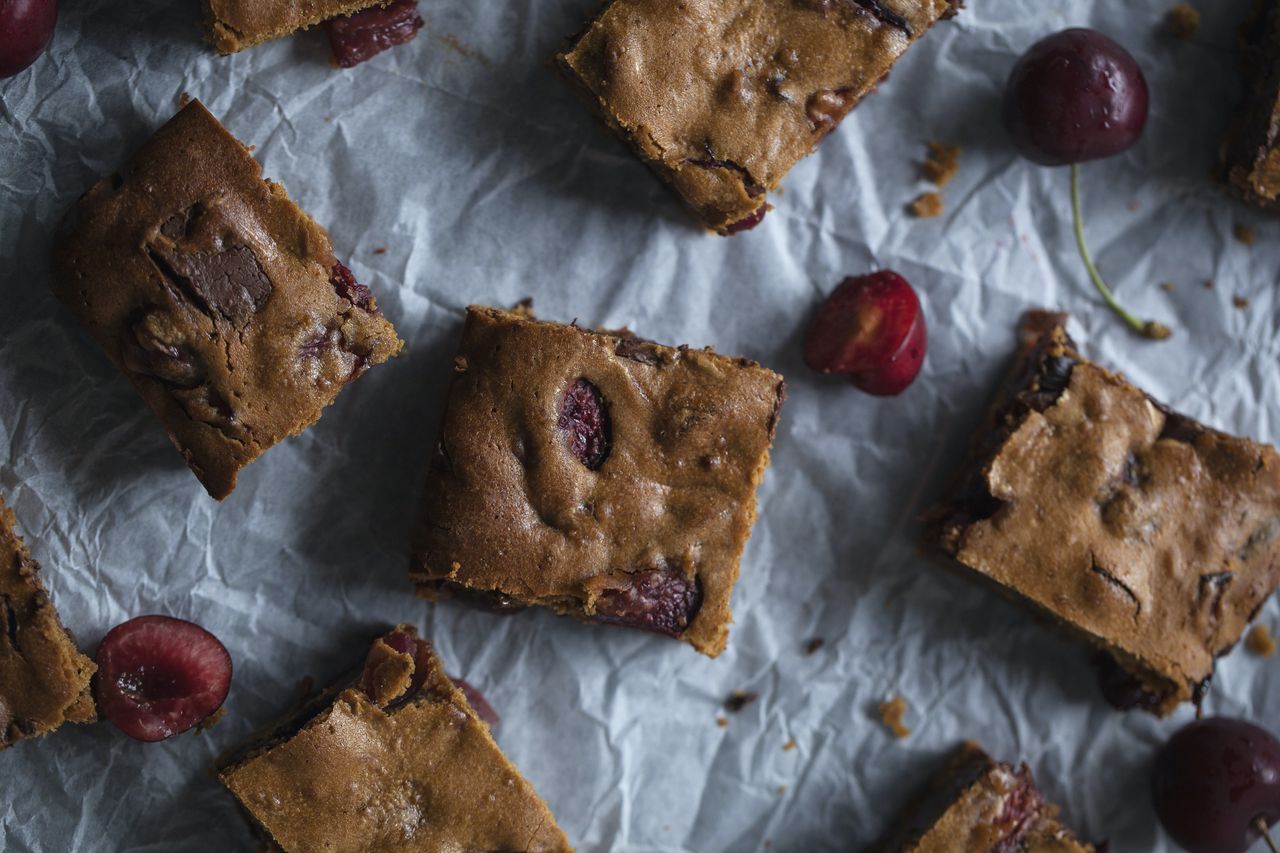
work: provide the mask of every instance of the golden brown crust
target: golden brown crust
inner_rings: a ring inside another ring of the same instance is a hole
[[[979,455],[981,488],[992,502],[978,517],[954,506],[939,535],[944,548],[960,563],[1110,653],[1159,702],[1151,709],[1163,715],[1190,698],[1213,673],[1214,659],[1236,644],[1255,612],[1280,583],[1280,459],[1272,448],[1210,430],[1166,410],[1119,376],[1081,358],[1070,346],[1060,325],[1054,325],[1032,346],[1070,363],[1069,380],[1054,398],[1010,416],[993,447]]]
[[[586,92],[604,120],[635,149],[636,153],[680,194],[708,228],[724,233],[765,206],[765,196],[883,77],[918,36],[954,9],[948,0],[698,0],[675,4],[662,0],[613,0],[558,59],[560,65]]]
[[[699,350],[659,346],[637,339],[533,320],[519,314],[475,306],[469,307],[437,450],[429,473],[414,552],[414,576],[423,594],[434,598],[440,581],[589,619],[600,617],[600,598],[647,570],[664,570],[701,586],[701,606],[680,634],[701,652],[714,656],[724,648],[731,619],[730,594],[738,576],[739,559],[755,516],[755,491],[764,474],[784,390],[781,376],[750,362]],[[557,412],[567,388],[582,377],[598,388],[612,419],[613,448],[598,470],[591,470],[570,452],[565,435],[557,426]]]
[[[935,779],[932,786],[899,820],[897,832],[874,847],[878,853],[965,853],[969,851],[1016,850],[1028,853],[1094,853],[1094,846],[1080,841],[1056,819],[1058,809],[1042,800],[1026,765],[1016,770],[1012,766],[992,760],[974,743],[964,743],[953,753],[946,767]]]
[[[96,668],[91,660],[80,653],[68,631],[63,627],[39,576],[39,567],[16,532],[14,514],[0,498],[0,751],[21,739],[43,735],[67,722],[84,723],[97,719],[89,682]]]
[[[124,175],[98,182],[78,203],[56,248],[54,292],[81,321],[154,412],[209,493],[220,500],[233,490],[238,471],[275,443],[308,427],[355,376],[397,354],[403,344],[372,298],[339,292],[333,281],[338,265],[327,233],[296,206],[279,185],[261,179],[261,167],[198,101],[191,101],[141,149]]]
[[[220,779],[279,848],[286,851],[380,851],[526,851],[530,853],[571,853],[571,847],[543,801],[502,753],[461,692],[444,673],[437,658],[430,655],[424,689],[404,704],[384,707],[357,688],[348,688],[297,732],[219,770]],[[411,669],[412,659],[377,641],[374,665],[386,672],[395,657]]]
[[[299,29],[305,29],[340,15],[350,15],[373,6],[386,6],[392,0],[205,0],[206,12],[206,32],[209,40],[221,54],[228,55],[269,40],[286,36]]]

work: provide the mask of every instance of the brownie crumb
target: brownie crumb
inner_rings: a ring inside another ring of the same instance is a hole
[[[821,637],[814,637],[807,641],[804,648],[805,655],[810,656],[814,654],[822,648],[825,644],[825,640]]]
[[[1243,310],[1249,307],[1249,301],[1246,297],[1237,294],[1232,297],[1232,304],[1238,309]]]
[[[1171,282],[1162,282],[1159,286],[1161,290],[1167,293],[1170,293],[1174,292],[1175,288],[1174,284]]]
[[[1256,234],[1252,228],[1242,223],[1236,223],[1233,229],[1233,233],[1236,239],[1245,246],[1253,246],[1256,241]]]
[[[778,786],[778,793],[780,796],[785,794],[787,790],[787,786],[784,784]]]
[[[920,171],[921,177],[933,183],[940,188],[944,188],[952,179],[958,171],[959,165],[960,147],[933,141],[928,143],[929,156],[922,162]]]
[[[189,93],[184,90],[180,95],[178,102],[179,108],[185,108],[190,103],[192,99]]]
[[[943,211],[943,203],[941,194],[931,191],[923,193],[912,202],[908,208],[911,214],[918,218],[935,218],[941,215]]]
[[[1167,14],[1166,19],[1169,30],[1177,39],[1189,40],[1196,35],[1200,27],[1201,19],[1199,11],[1187,2],[1181,2],[1171,8]]]
[[[732,713],[737,713],[741,711],[748,705],[754,702],[758,699],[758,694],[753,692],[747,692],[739,690],[734,690],[724,702],[725,709]]]
[[[1215,288],[1215,283],[1213,279],[1209,278],[1204,281],[1203,284],[1204,289],[1211,290]]]
[[[1261,657],[1270,657],[1277,649],[1277,644],[1268,628],[1263,625],[1255,625],[1246,636],[1245,645],[1250,652]]]
[[[729,725],[729,720],[725,717],[719,715],[716,719],[716,723],[718,727],[725,728]]]
[[[378,247],[373,250],[373,255],[384,255],[387,251],[387,247]]]
[[[792,738],[787,740],[782,747],[784,751],[791,751],[796,749],[797,745],[796,741]]]
[[[888,701],[881,704],[878,708],[880,719],[896,739],[903,739],[909,736],[912,730],[904,724],[903,720],[908,707],[905,699],[900,696],[896,696]]]

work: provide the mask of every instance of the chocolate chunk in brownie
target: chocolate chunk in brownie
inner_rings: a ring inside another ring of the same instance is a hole
[[[949,0],[711,0],[694,4],[673,4],[664,0],[612,0],[557,59],[607,124],[681,196],[707,228],[729,235],[756,225],[768,209],[767,193],[888,74],[889,69],[934,22],[955,12],[960,3]]]
[[[455,595],[503,612],[535,604],[588,621],[628,626],[680,638],[713,657],[724,648],[731,616],[729,598],[738,575],[740,556],[755,516],[755,490],[763,476],[784,393],[782,377],[747,360],[724,357],[710,351],[660,346],[625,333],[598,332],[534,320],[530,313],[471,307],[468,311],[437,448],[430,466],[414,550],[413,577],[422,596],[433,599]]]
[[[1223,434],[1168,409],[1122,378],[1083,358],[1065,332],[1065,316],[1033,311],[1024,323],[1023,347],[1010,380],[976,438],[963,476],[947,501],[930,513],[929,537],[960,566],[1102,650],[1110,659],[1101,671],[1106,695],[1123,707],[1143,707],[1161,716],[1204,693],[1217,657],[1233,647],[1260,606],[1280,584],[1280,459],[1271,447]]]
[[[142,148],[122,176],[98,182],[78,203],[54,252],[54,290],[143,397],[210,494],[221,500],[233,490],[238,472],[273,444],[312,425],[348,382],[397,353],[403,345],[368,291],[334,255],[329,236],[291,201],[280,186],[262,179],[260,166],[198,101],[192,101]]]

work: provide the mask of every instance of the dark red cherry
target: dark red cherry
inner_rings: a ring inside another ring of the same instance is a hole
[[[1174,735],[1157,754],[1153,772],[1153,797],[1157,814],[1171,837],[1191,853],[1244,853],[1261,835],[1262,828],[1280,822],[1280,742],[1266,730],[1245,721],[1223,718],[1207,718],[1189,724]]]
[[[1076,28],[1056,33],[1034,44],[1017,62],[1008,81],[1004,97],[1004,123],[1018,151],[1026,158],[1041,165],[1052,166],[1078,163],[1112,156],[1130,148],[1142,134],[1148,116],[1149,96],[1146,80],[1137,62],[1121,45],[1095,30]]]
[[[40,56],[52,38],[57,16],[57,0],[0,0],[0,79],[14,76],[28,67]]]

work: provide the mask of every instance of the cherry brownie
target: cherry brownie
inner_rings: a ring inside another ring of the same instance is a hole
[[[331,688],[224,756],[215,769],[221,781],[237,799],[263,841],[282,851],[523,851],[527,853],[571,853],[572,849],[543,801],[501,751],[462,690],[447,677],[432,650],[411,626],[401,625],[374,642],[362,670],[353,679]]]
[[[160,420],[194,472],[212,496],[220,500],[232,492],[239,470],[279,441],[312,425],[347,383],[398,353],[403,345],[368,291],[334,255],[328,234],[292,202],[280,186],[261,178],[261,167],[200,103],[193,100],[151,138],[125,171],[92,186],[70,214],[55,253],[55,294],[71,309]]]
[[[640,628],[683,639],[710,657],[723,651],[731,621],[730,596],[755,515],[755,491],[764,474],[785,391],[782,377],[750,361],[699,350],[661,346],[625,333],[598,332],[533,319],[531,315],[475,306],[468,309],[438,443],[430,466],[415,547],[413,575],[421,595],[431,600],[452,595],[504,611],[536,604],[589,621]]]
[[[20,740],[48,733],[66,722],[83,723],[94,721],[97,717],[89,682],[97,667],[79,651],[69,632],[63,627],[39,576],[40,568],[14,529],[15,516],[0,498],[0,751]]]
[[[1027,853],[1094,853],[1094,846],[1078,841],[1057,819],[1057,808],[1044,801],[1026,764],[1015,770],[1011,765],[995,762],[973,742],[961,745],[928,790],[904,813],[893,833],[874,847],[880,853],[969,853],[973,851],[1023,851]]]
[[[1240,32],[1245,71],[1249,81],[1245,103],[1222,150],[1222,161],[1224,176],[1234,192],[1249,203],[1268,208],[1280,208],[1280,0],[1261,0]]]
[[[206,28],[209,39],[221,54],[232,54],[266,41],[286,36],[300,29],[305,29],[337,16],[351,15],[365,9],[386,6],[391,0],[206,0]]]
[[[612,0],[557,59],[609,126],[685,200],[706,227],[726,235],[755,226],[769,208],[765,195],[887,75],[892,65],[939,19],[955,13],[960,0],[702,0],[696,3],[672,3],[667,0]]]
[[[1213,674],[1215,658],[1231,649],[1280,580],[1280,459],[1272,448],[1214,431],[1168,409],[1124,379],[1083,358],[1065,330],[1066,315],[1031,312],[1024,321],[1023,345],[1011,379],[977,438],[964,477],[947,503],[932,513],[932,538],[956,563],[1014,599],[1026,603],[1102,651],[1104,691],[1113,704],[1167,714],[1182,702],[1199,698]]]

